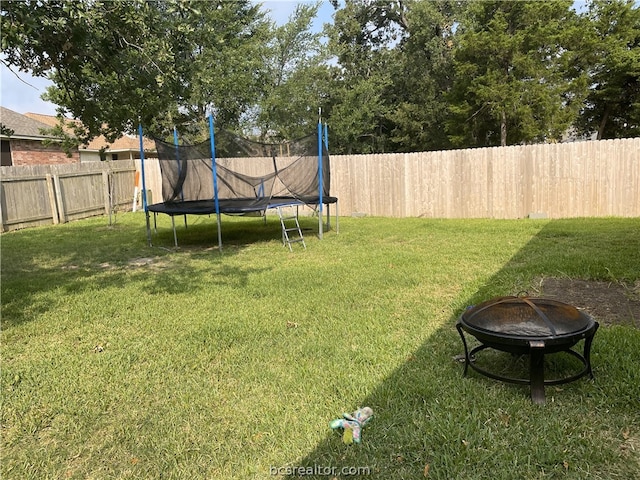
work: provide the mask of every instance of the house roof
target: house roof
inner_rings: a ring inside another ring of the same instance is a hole
[[[98,151],[104,147],[107,147],[106,150],[112,152],[139,151],[140,146],[138,135],[124,135],[110,144],[104,136],[97,137],[90,141],[88,145],[79,150]],[[25,116],[51,126],[57,125],[58,121],[56,116],[33,113],[26,113]],[[143,144],[145,151],[155,150],[155,142],[144,137]],[[67,133],[73,133],[70,128],[66,128]],[[66,119],[72,122],[80,122],[77,120]]]
[[[5,127],[13,131],[12,138],[31,139],[39,140],[56,138],[49,135],[44,135],[40,133],[42,129],[49,129],[50,125],[37,119],[31,118],[4,107],[0,107],[0,123]],[[6,135],[1,136],[6,137]]]
[[[46,124],[50,127],[57,126],[58,120],[56,116],[34,113],[28,112],[23,115],[29,118]],[[63,129],[66,133],[73,134],[73,130],[65,125]],[[68,118],[64,118],[68,122],[78,122],[76,121]]]
[[[107,145],[107,150],[112,152],[123,151],[139,151],[140,147],[139,138],[137,135],[125,135],[115,140],[112,144],[109,144],[104,136],[97,137],[90,142],[87,148],[89,150],[98,150]],[[155,142],[146,138],[143,138],[143,146],[145,151],[155,150]]]

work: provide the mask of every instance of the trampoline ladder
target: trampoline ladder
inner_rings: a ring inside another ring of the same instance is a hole
[[[287,246],[291,252],[293,251],[291,245],[293,243],[301,242],[304,248],[306,249],[306,245],[303,236],[298,219],[298,209],[296,205],[294,214],[288,215],[287,212],[283,212],[283,207],[277,207],[282,229],[282,234],[283,246]]]

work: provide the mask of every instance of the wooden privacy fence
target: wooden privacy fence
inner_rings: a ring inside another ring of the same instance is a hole
[[[338,197],[340,216],[363,215],[393,217],[461,218],[494,218],[511,219],[535,216],[556,218],[618,216],[625,217],[640,216],[640,138],[455,150],[397,154],[353,155],[331,155],[331,195]],[[152,191],[154,201],[161,201],[161,179],[157,159],[145,162],[147,189]],[[257,176],[260,170],[239,159],[227,159],[231,167],[251,176]]]
[[[394,217],[465,218],[522,218],[531,215],[553,218],[615,216],[640,216],[640,138],[563,143],[397,154],[331,156],[331,193],[339,198],[341,215],[365,215]]]
[[[134,161],[130,160],[104,162],[92,162],[75,164],[23,166],[17,167],[0,167],[0,212],[2,219],[2,231],[47,224],[55,224],[97,215],[108,214],[117,208],[131,208],[133,200],[135,169]]]
[[[640,138],[626,139],[395,154],[357,155],[331,155],[331,194],[339,198],[340,214],[397,217],[463,218],[522,218],[532,215],[555,218],[616,216],[627,217],[640,216]],[[94,215],[107,214],[114,208],[132,208],[135,170],[140,170],[139,159],[66,165],[15,167],[0,167],[0,203],[3,231],[82,218]],[[162,201],[160,170],[157,159],[145,160],[146,185],[150,203]]]

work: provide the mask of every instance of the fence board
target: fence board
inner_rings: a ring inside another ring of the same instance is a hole
[[[109,162],[97,162],[61,165],[43,165],[12,167],[0,167],[1,179],[0,200],[2,220],[2,230],[11,230],[33,226],[55,223],[109,213],[110,201],[114,208],[122,209],[131,206],[134,184],[135,164],[130,160]],[[103,185],[103,175],[106,175],[110,184],[106,190]],[[109,198],[110,191],[114,195]]]

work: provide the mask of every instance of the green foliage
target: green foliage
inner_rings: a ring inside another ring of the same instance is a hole
[[[45,97],[60,106],[61,113],[67,113],[82,121],[85,130],[78,133],[81,143],[102,133],[112,141],[124,132],[133,133],[139,120],[159,131],[184,122],[191,123],[195,118],[202,119],[206,110],[212,110],[223,124],[236,122],[256,94],[255,71],[260,71],[261,54],[267,29],[258,7],[247,1],[188,2],[173,0],[151,2],[137,1],[26,2],[18,1],[2,2],[2,49],[8,64],[40,76],[49,75],[54,82]]]
[[[173,123],[183,131],[196,122],[203,122],[208,112],[213,114],[219,127],[233,128],[240,125],[246,112],[253,106],[263,87],[264,77],[263,60],[267,52],[265,44],[270,37],[269,24],[257,6],[248,0],[230,2],[221,0],[216,2],[180,2],[193,7],[181,16],[176,28],[184,30],[183,37],[179,43],[186,45],[181,48],[184,52],[184,73],[180,79],[184,93],[177,101],[176,109],[170,113]]]
[[[320,106],[332,132],[331,150],[335,153],[401,152],[464,147],[559,141],[566,133],[609,138],[640,135],[640,8],[633,0],[590,1],[588,11],[577,13],[571,0],[478,2],[402,0],[331,0],[336,13],[322,34],[311,29],[321,3],[301,3],[285,25],[276,26],[265,17],[260,4],[250,1],[134,0],[58,2],[50,1],[1,1],[2,61],[13,68],[52,78],[54,86],[44,95],[83,123],[64,141],[82,143],[102,133],[111,140],[125,132],[133,133],[139,119],[153,132],[165,136],[175,124],[184,136],[194,141],[207,137],[206,114],[212,111],[219,127],[237,129],[264,139],[294,138],[310,132]],[[60,125],[57,133],[69,132]]]
[[[169,62],[171,47],[165,38],[159,40],[159,32],[168,26],[162,12],[145,2],[2,2],[3,51],[7,57],[7,62],[23,70],[30,70],[36,75],[47,75],[50,71],[55,84],[46,98],[64,107],[62,111],[81,119],[86,128],[85,136],[89,138],[103,133],[110,137],[118,136],[122,131],[131,131],[131,126],[141,111],[145,111],[144,120],[149,121],[149,113],[166,108],[170,85],[162,82],[162,75],[174,75]],[[104,118],[110,119],[110,126],[103,127]],[[140,95],[145,91],[157,94]]]
[[[406,36],[408,7],[402,2],[387,2],[375,0],[346,1],[343,8],[335,12],[333,25],[328,29],[329,48],[340,66],[335,71],[335,83],[330,96],[330,110],[332,130],[332,151],[349,153],[362,152],[381,152],[391,147],[389,141],[391,130],[388,118],[393,108],[390,90],[394,85],[401,63],[400,51],[394,46]]]
[[[86,128],[79,122],[70,120],[59,114],[57,117],[57,124],[52,127],[40,129],[40,133],[49,137],[54,137],[53,139],[49,138],[44,139],[42,143],[46,146],[54,145],[66,152],[67,156],[71,156],[73,151],[78,148],[86,134]],[[103,160],[104,148],[100,153]]]
[[[350,0],[343,3],[333,2],[338,9],[330,34],[330,47],[340,66],[332,104],[337,117],[331,123],[339,126],[333,145],[340,151],[401,151],[558,141],[573,130],[584,135],[598,130],[602,138],[638,135],[638,116],[638,6],[632,1],[592,2],[588,13],[575,13],[572,1],[526,2],[445,2]]]
[[[575,54],[570,48],[572,36],[580,34],[578,18],[571,8],[572,1],[553,1],[549,2],[472,2],[459,28],[455,56],[455,81],[449,96],[452,115],[446,122],[454,145],[473,145],[477,146],[517,144],[523,142],[557,141],[572,123],[586,93],[586,82],[581,71],[572,76],[565,66]]]
[[[597,132],[597,138],[622,138],[640,135],[640,7],[632,1],[619,0],[613,1],[592,1],[587,16],[589,33],[582,41],[584,61],[589,72],[591,87],[578,124],[579,133],[586,134]]]
[[[287,23],[281,26],[272,26],[273,34],[266,53],[264,81],[257,105],[258,115],[257,124],[261,132],[261,138],[290,139],[299,138],[313,132],[318,120],[318,107],[322,107],[330,84],[329,70],[326,64],[327,56],[326,47],[321,41],[321,33],[311,33],[311,24],[321,6],[319,2],[311,5],[299,4]]]
[[[11,129],[4,125],[5,124],[0,123],[0,134],[10,137],[13,135],[14,135],[15,131]]]
[[[389,90],[391,94],[390,102],[391,110],[386,118],[392,123],[390,139],[393,151],[416,151],[441,149],[449,146],[449,141],[442,126],[449,114],[445,94],[450,89],[453,78],[453,63],[454,27],[455,19],[461,7],[455,2],[416,2],[407,13],[406,20],[408,35],[398,46],[402,53],[398,70],[400,73],[394,76],[394,84]]]
[[[353,79],[349,82],[345,82],[343,77],[338,81],[331,95],[333,102],[330,108],[330,117],[332,137],[331,151],[337,153],[372,153],[385,151],[386,135],[383,130],[382,122],[388,110],[388,106],[385,104],[383,90],[391,84],[391,79],[387,76],[379,74],[373,74],[367,78]]]

